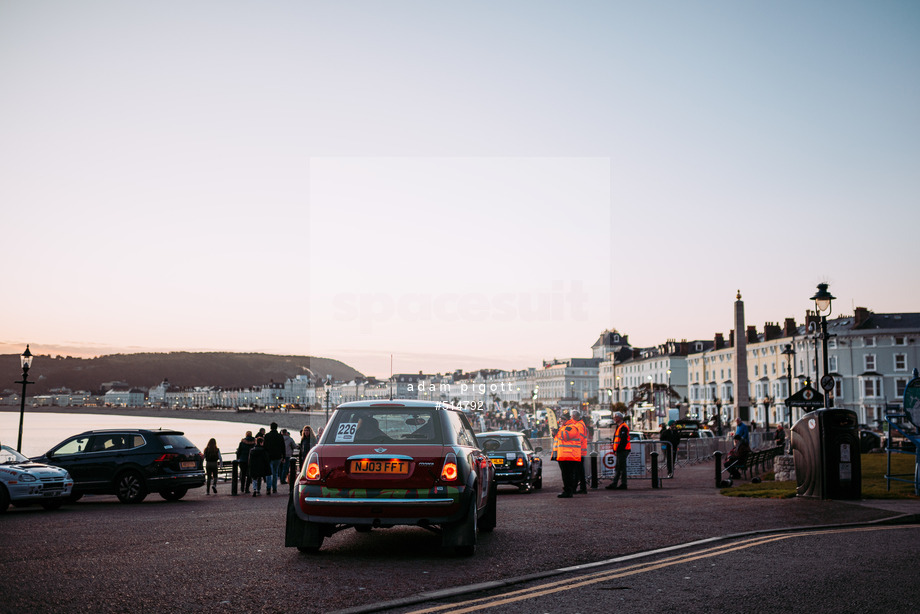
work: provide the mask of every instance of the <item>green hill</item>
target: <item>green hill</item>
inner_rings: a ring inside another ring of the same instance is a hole
[[[168,379],[171,384],[181,387],[204,386],[218,386],[226,388],[242,388],[267,384],[271,381],[282,383],[289,377],[312,372],[314,376],[322,378],[329,374],[337,381],[348,381],[362,374],[339,360],[301,356],[286,356],[255,353],[208,353],[173,352],[159,353],[116,354],[90,358],[56,357],[36,355],[28,379],[37,384],[28,386],[27,395],[44,394],[55,388],[92,391],[99,390],[104,382],[123,382],[133,387],[148,388]],[[0,390],[7,388],[19,392],[20,386],[13,383],[22,379],[19,355],[0,355]]]

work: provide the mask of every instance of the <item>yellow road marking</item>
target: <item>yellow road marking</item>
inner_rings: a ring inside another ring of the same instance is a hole
[[[634,564],[615,570],[590,573],[575,579],[571,578],[550,582],[534,587],[512,591],[499,596],[493,596],[469,600],[459,603],[447,604],[414,611],[408,614],[427,614],[449,610],[453,614],[463,614],[480,610],[583,587],[610,580],[653,571],[675,565],[713,557],[795,537],[841,533],[916,528],[920,528],[920,525],[902,525],[898,526],[860,527],[787,533],[751,538],[736,542],[731,547],[717,546],[691,553],[673,556],[655,562]]]

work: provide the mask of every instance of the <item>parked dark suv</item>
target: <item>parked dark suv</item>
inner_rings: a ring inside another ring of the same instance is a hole
[[[74,481],[71,500],[75,501],[85,494],[115,494],[123,503],[139,503],[152,491],[171,501],[181,499],[189,489],[203,486],[205,482],[202,453],[181,432],[172,430],[120,429],[112,430],[88,431],[66,439],[43,455],[32,460],[67,469]]]

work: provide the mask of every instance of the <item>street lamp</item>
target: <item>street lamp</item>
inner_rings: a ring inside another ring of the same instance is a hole
[[[793,357],[796,353],[792,344],[786,344],[782,354],[786,356],[787,360],[788,398],[793,395],[792,384]],[[787,403],[786,411],[788,412],[789,426],[791,430],[792,424],[792,412]]]
[[[666,393],[667,407],[668,412],[671,407],[671,370],[667,368],[667,389]],[[667,419],[670,416],[666,416]]]
[[[649,398],[653,409],[649,410],[653,415],[657,413],[656,399],[654,393],[654,387],[652,375],[648,375],[647,378],[649,382]],[[650,414],[647,418],[646,428],[651,429],[652,420]]]
[[[27,347],[21,356],[22,380],[14,383],[22,384],[20,416],[17,447],[17,451],[21,452],[23,429],[24,411],[25,407],[26,389],[27,384],[34,383],[28,381],[28,373],[33,360],[33,356],[27,343]]]
[[[616,403],[619,404],[620,400],[620,376],[616,376]]]
[[[326,423],[328,424],[329,419],[330,403],[330,397],[332,389],[332,385],[328,374],[324,384],[324,390],[326,399]]]
[[[823,355],[823,375],[820,380],[821,386],[824,390],[825,408],[830,408],[830,392],[833,387],[833,381],[828,379],[828,345],[827,318],[830,314],[832,309],[832,300],[836,298],[828,292],[828,284],[824,283],[817,284],[818,292],[810,299],[815,301],[816,313],[821,316],[821,320],[822,332],[821,332]]]

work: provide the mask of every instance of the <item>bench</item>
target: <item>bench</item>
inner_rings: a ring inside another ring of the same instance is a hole
[[[766,469],[768,463],[772,461],[777,456],[783,454],[784,450],[784,446],[773,447],[754,451],[747,458],[745,463],[737,465],[735,468],[747,479],[753,477]]]

